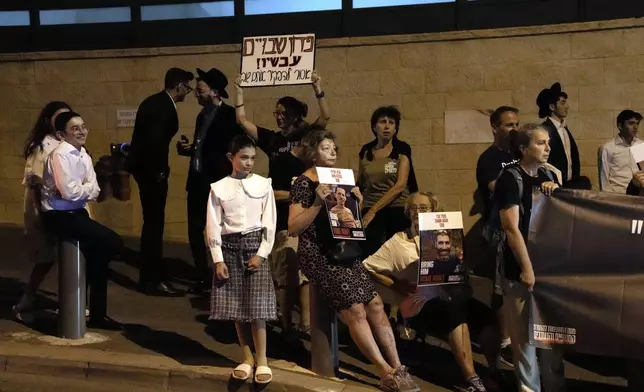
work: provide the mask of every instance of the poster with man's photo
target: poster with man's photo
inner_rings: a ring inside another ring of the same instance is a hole
[[[358,194],[358,189],[355,184],[354,172],[350,169],[344,169],[321,167],[316,167],[317,172],[320,184],[328,185],[330,189],[330,193],[325,200],[325,202],[333,236],[336,239],[341,239],[364,240],[365,236],[360,213]]]
[[[466,269],[463,260],[463,221],[461,212],[430,212],[419,214],[420,246],[420,257],[418,286],[427,286],[453,284],[460,284],[466,282]]]

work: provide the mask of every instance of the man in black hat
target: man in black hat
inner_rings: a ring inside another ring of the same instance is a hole
[[[237,135],[245,134],[236,121],[234,108],[224,103],[222,99],[230,97],[226,90],[228,81],[225,75],[220,71],[214,68],[206,72],[197,68],[198,77],[195,93],[199,103],[203,108],[197,118],[194,138],[191,144],[185,134],[177,144],[178,154],[191,157],[186,189],[187,197],[188,231],[189,241],[194,262],[198,274],[197,281],[191,292],[198,294],[209,288],[212,279],[207,256],[207,249],[204,238],[204,232],[206,224],[206,209],[211,184],[229,175],[232,171],[232,166],[226,155],[229,142]]]
[[[179,127],[176,103],[184,101],[186,96],[193,90],[189,84],[194,78],[193,73],[177,68],[172,68],[166,72],[164,90],[145,99],[140,105],[137,112],[131,144],[126,163],[127,168],[138,184],[143,216],[143,225],[141,235],[139,290],[150,295],[173,296],[177,294],[167,279],[167,269],[162,260],[163,238],[169,171],[168,159],[170,144]]]
[[[565,121],[568,114],[569,108],[567,101],[568,97],[567,93],[563,92],[560,83],[556,82],[548,89],[542,90],[538,96],[536,102],[539,109],[539,118],[547,118],[542,124],[549,132],[551,149],[548,163],[556,167],[562,173],[562,186],[567,188],[578,189],[586,189],[590,190],[592,186],[588,178],[580,175],[580,160],[578,147]]]

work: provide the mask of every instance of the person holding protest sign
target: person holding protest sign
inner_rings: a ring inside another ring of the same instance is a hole
[[[266,261],[275,239],[276,209],[271,180],[251,173],[256,157],[255,143],[245,135],[238,135],[229,143],[227,156],[232,163],[232,174],[212,184],[207,209],[207,238],[216,270],[212,287],[210,320],[234,320],[240,345],[244,353],[244,362],[234,369],[231,377],[241,380],[248,380],[255,365],[255,383],[266,384],[272,380],[272,370],[267,366],[266,347],[266,320],[277,320],[276,301],[269,265]],[[248,337],[251,330],[255,351],[253,356]]]
[[[273,131],[256,125],[247,119],[245,109],[243,91],[240,77],[235,81],[236,101],[235,110],[237,121],[245,131],[269,157],[269,171],[268,176],[272,179],[277,207],[277,230],[274,248],[270,257],[273,276],[278,292],[278,301],[281,312],[281,322],[284,336],[290,341],[296,337],[296,332],[293,327],[292,313],[297,296],[296,291],[299,287],[300,321],[297,329],[301,332],[308,332],[310,328],[309,293],[308,280],[299,270],[297,256],[297,238],[288,236],[288,216],[290,191],[293,181],[305,171],[305,165],[299,157],[299,144],[303,136],[315,129],[324,129],[330,118],[329,110],[322,87],[320,76],[314,71],[312,77],[312,86],[319,105],[320,115],[312,125],[305,121],[309,106],[293,97],[287,96],[278,99],[274,114],[279,131]]]
[[[384,310],[383,304],[367,271],[358,258],[344,256],[342,251],[336,251],[338,243],[334,241],[325,205],[325,201],[332,191],[330,185],[320,184],[316,167],[334,167],[337,157],[337,148],[335,144],[335,134],[326,130],[318,130],[310,133],[302,139],[302,146],[307,170],[293,182],[290,199],[291,204],[288,219],[288,231],[291,236],[299,236],[298,256],[301,269],[315,286],[319,289],[322,296],[334,310],[338,312],[342,321],[348,326],[353,340],[359,349],[379,370],[381,377],[380,386],[381,390],[390,392],[405,391],[421,391],[400,362],[392,329]],[[357,188],[353,192],[362,205],[362,196]],[[376,341],[382,346],[382,353]]]
[[[506,166],[499,175],[492,197],[493,203],[487,230],[491,248],[503,250],[496,253],[498,270],[502,273],[495,283],[495,290],[504,296],[504,304],[502,310],[512,343],[514,367],[521,391],[541,392],[542,388],[536,348],[529,344],[528,327],[528,313],[525,308],[530,300],[529,292],[533,290],[536,280],[527,246],[533,193],[538,189],[548,196],[559,186],[552,172],[545,169],[551,151],[549,143],[550,137],[547,129],[543,125],[527,124],[510,133],[512,150],[520,161],[516,164]],[[554,384],[558,374],[563,378],[563,364],[557,350],[553,349],[543,360],[544,384]],[[562,390],[543,387],[544,390]],[[504,243],[501,247],[500,240]]]
[[[448,336],[449,345],[466,381],[466,391],[478,392],[489,390],[501,391],[505,381],[498,371],[500,333],[493,310],[471,297],[470,285],[428,286],[418,287],[420,276],[420,235],[419,214],[438,211],[438,201],[433,194],[425,192],[415,192],[408,197],[405,206],[405,211],[412,224],[404,231],[397,233],[384,243],[378,250],[363,261],[364,266],[371,274],[374,280],[384,286],[383,290],[392,292],[406,322],[417,331],[417,335],[424,339],[425,335],[430,332]],[[477,337],[492,373],[484,383],[475,371],[470,340],[471,334]],[[451,249],[448,231],[439,231],[436,237],[439,263],[450,259]]]

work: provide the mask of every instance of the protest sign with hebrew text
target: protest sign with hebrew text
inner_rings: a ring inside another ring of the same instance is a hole
[[[316,41],[315,34],[298,34],[292,35],[244,37],[242,44],[241,77],[241,87],[307,84],[311,83],[315,62],[315,45]]]

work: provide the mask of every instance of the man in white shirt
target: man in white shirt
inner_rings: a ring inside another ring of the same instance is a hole
[[[639,125],[642,119],[641,114],[631,110],[623,110],[617,117],[617,125],[619,132],[615,139],[609,141],[602,146],[599,150],[598,165],[600,190],[610,192],[625,194],[627,188],[633,177],[633,174],[640,171],[630,152],[630,147],[642,143],[642,140],[636,137]]]
[[[106,316],[108,264],[121,249],[123,245],[121,237],[110,229],[91,219],[85,207],[86,203],[97,198],[100,192],[92,162],[84,147],[88,130],[79,114],[72,112],[63,112],[55,119],[55,128],[59,137],[64,141],[48,157],[43,177],[43,196],[42,200],[43,222],[46,228],[60,239],[78,241],[87,263],[87,280],[90,292],[89,299],[90,317],[86,326],[92,328],[118,330],[122,326]]]
[[[500,333],[494,312],[484,304],[471,298],[469,285],[458,285],[446,287],[434,286],[418,287],[419,238],[418,213],[435,211],[437,203],[431,194],[418,192],[409,196],[406,202],[405,211],[413,226],[405,232],[399,232],[383,244],[381,248],[362,262],[366,269],[371,273],[374,280],[384,287],[386,291],[392,291],[403,317],[419,334],[436,331],[447,335],[451,349],[467,383],[468,391],[479,392],[489,390],[502,390],[504,382],[497,370],[500,347]],[[493,376],[487,379],[487,389],[475,371],[473,363],[470,336],[470,326],[477,336]]]

